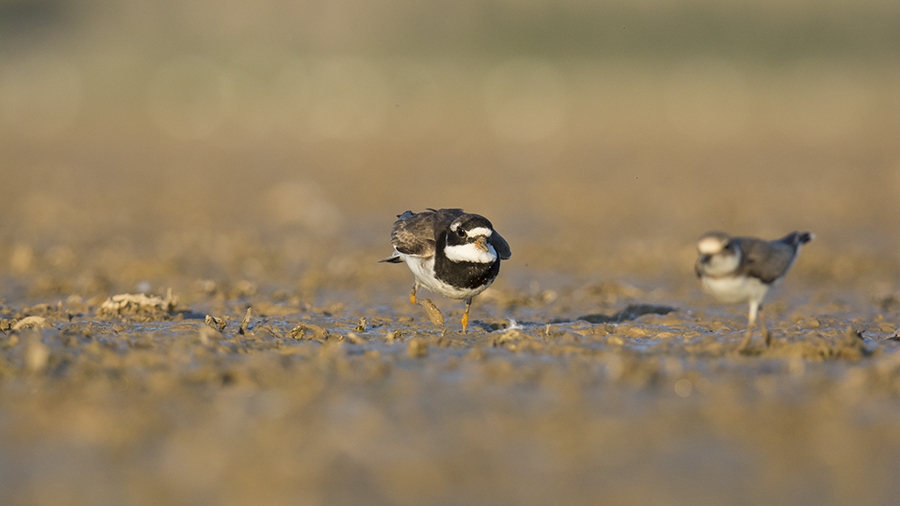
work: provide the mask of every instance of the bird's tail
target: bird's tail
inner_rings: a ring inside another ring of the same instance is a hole
[[[778,240],[772,242],[778,242],[786,244],[791,246],[795,248],[809,242],[815,238],[815,235],[811,232],[799,232],[795,231]]]

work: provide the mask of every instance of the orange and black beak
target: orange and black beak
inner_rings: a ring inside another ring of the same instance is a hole
[[[488,252],[489,250],[487,243],[487,238],[484,236],[479,236],[474,243],[476,247],[485,252]]]

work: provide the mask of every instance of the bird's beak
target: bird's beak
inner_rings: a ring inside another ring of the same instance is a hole
[[[487,238],[483,236],[481,236],[476,239],[475,243],[474,243],[476,247],[485,252],[489,251],[487,243]]]

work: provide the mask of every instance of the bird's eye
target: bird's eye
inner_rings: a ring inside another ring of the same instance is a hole
[[[461,238],[466,237],[466,232],[461,228],[457,228],[456,230],[456,234]]]

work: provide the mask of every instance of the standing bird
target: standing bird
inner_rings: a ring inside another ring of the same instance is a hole
[[[762,302],[770,287],[785,275],[798,255],[802,245],[814,239],[814,234],[807,232],[793,232],[778,240],[768,241],[746,237],[732,237],[722,232],[709,232],[700,237],[697,246],[699,257],[695,264],[695,272],[701,280],[704,288],[723,302],[732,303],[749,302],[748,326],[745,337],[739,349],[745,351],[751,342],[752,329],[758,315],[766,346],[770,345],[771,339],[763,317]]]
[[[490,221],[480,215],[464,213],[462,209],[429,209],[420,213],[404,212],[393,225],[390,242],[395,249],[392,255],[378,262],[406,263],[416,278],[410,296],[411,303],[423,306],[435,324],[442,325],[444,321],[439,310],[427,299],[421,300],[416,298],[417,289],[422,286],[435,293],[466,302],[466,307],[462,319],[463,334],[466,332],[472,299],[490,286],[498,274],[501,260],[508,260],[511,255],[509,244],[494,230]]]

